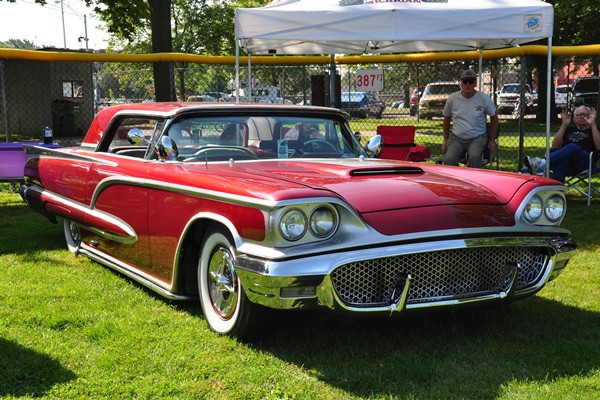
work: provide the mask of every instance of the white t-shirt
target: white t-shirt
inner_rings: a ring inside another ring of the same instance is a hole
[[[298,129],[294,128],[293,128],[286,132],[285,136],[284,134],[284,139],[287,140],[298,140],[299,136],[300,133]]]
[[[496,114],[496,108],[489,96],[478,91],[470,98],[465,98],[460,91],[451,94],[446,103],[443,112],[444,117],[452,117],[452,133],[462,139],[469,140],[486,133],[486,115],[493,116]]]

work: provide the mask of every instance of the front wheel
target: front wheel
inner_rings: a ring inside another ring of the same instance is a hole
[[[63,219],[63,226],[66,244],[69,251],[74,254],[78,253],[81,246],[82,241],[81,236],[80,229],[78,224],[68,219]]]
[[[235,251],[227,234],[219,229],[206,234],[198,265],[198,277],[199,293],[202,310],[209,327],[214,331],[218,333],[237,337],[241,339],[260,336],[259,326],[261,317],[260,307],[250,302],[245,294],[240,281],[237,276],[234,265]]]

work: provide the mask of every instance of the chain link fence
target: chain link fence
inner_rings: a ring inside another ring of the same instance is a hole
[[[480,73],[479,89],[492,97],[500,115],[499,169],[515,171],[519,169],[523,155],[544,156],[546,144],[546,128],[544,114],[539,107],[545,108],[545,82],[540,82],[538,70],[531,57],[509,57],[501,59],[483,60],[481,72],[478,61],[440,61],[407,63],[337,64],[335,69],[338,92],[331,94],[329,81],[330,65],[262,65],[242,66],[240,75],[241,89],[239,96],[240,101],[271,103],[334,105],[350,113],[352,128],[366,136],[373,134],[378,125],[415,125],[417,129],[417,143],[430,147],[432,156],[441,156],[442,125],[441,111],[448,93],[459,90],[458,78],[463,70],[469,68]],[[0,137],[6,141],[41,139],[43,128],[52,127],[55,141],[63,145],[78,144],[99,109],[116,104],[154,101],[153,71],[151,63],[111,62],[40,61],[0,58]],[[578,104],[596,106],[598,95],[598,61],[595,56],[555,57],[553,67],[552,120],[552,134],[558,127],[560,109],[569,109]],[[172,94],[177,101],[235,101],[235,65],[172,62]],[[365,86],[362,74],[366,70],[376,78]],[[378,90],[371,90],[374,82]]]

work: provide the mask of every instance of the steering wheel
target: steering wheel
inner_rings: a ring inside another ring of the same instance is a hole
[[[258,159],[257,154],[250,149],[242,147],[236,146],[209,146],[198,149],[195,153],[187,155],[184,161],[196,161],[204,159],[202,158],[219,157],[225,157],[234,158],[242,156],[243,157],[247,157],[251,159]]]
[[[338,151],[333,144],[328,141],[321,139],[313,139],[306,141],[303,145],[303,150],[306,152],[332,152],[336,153]]]

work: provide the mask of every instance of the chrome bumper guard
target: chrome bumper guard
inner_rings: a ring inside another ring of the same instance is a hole
[[[450,240],[395,245],[383,247],[328,253],[280,261],[240,255],[236,259],[236,271],[250,300],[268,307],[281,309],[322,308],[348,312],[389,314],[412,310],[439,307],[454,307],[467,304],[504,301],[533,295],[549,281],[560,274],[577,248],[575,241],[568,237],[552,238],[526,237],[502,238]]]

